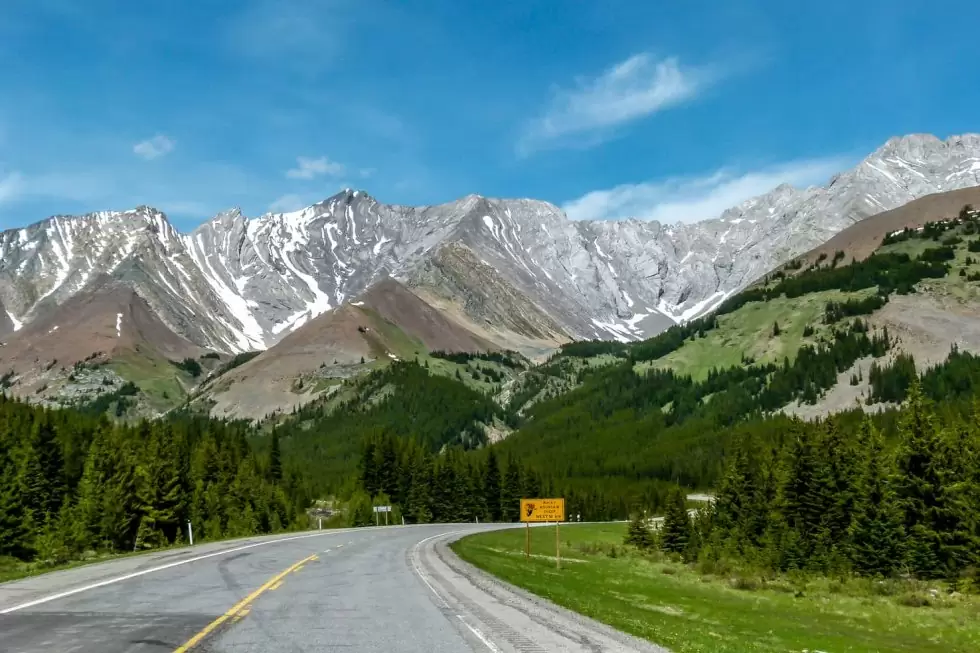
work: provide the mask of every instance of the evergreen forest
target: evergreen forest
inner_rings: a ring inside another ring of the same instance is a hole
[[[637,547],[657,545],[688,560],[736,557],[770,569],[889,575],[904,573],[973,582],[980,560],[980,357],[953,348],[946,360],[921,372],[885,329],[875,328],[867,316],[887,305],[891,295],[915,293],[918,282],[949,275],[956,252],[974,242],[953,242],[948,225],[888,236],[886,246],[926,239],[918,254],[886,251],[846,265],[838,254],[806,267],[796,262],[721,304],[716,312],[637,343],[577,342],[565,345],[545,363],[527,371],[502,399],[429,369],[427,361],[397,361],[345,383],[329,397],[259,424],[211,419],[181,409],[155,421],[126,422],[110,419],[107,404],[52,410],[0,396],[0,558],[54,565],[88,556],[168,546],[185,542],[190,524],[198,541],[309,527],[311,507],[326,503],[340,510],[338,520],[354,526],[375,524],[372,506],[391,504],[396,522],[517,521],[520,497],[564,496],[570,520],[633,519],[628,540]],[[702,379],[649,364],[713,333],[722,318],[744,306],[827,291],[869,291],[874,294],[821,304],[819,337],[811,324],[794,356],[711,369]],[[866,402],[882,408],[868,416],[858,407],[813,422],[791,418],[779,411],[788,404],[816,404],[859,359],[872,358]],[[524,370],[527,361],[514,353],[466,354],[432,352],[430,361],[473,364],[493,381],[491,364]],[[717,499],[692,517],[684,500],[685,490],[713,491]],[[642,515],[664,513],[663,528],[651,534]],[[543,395],[541,390],[558,381],[563,391]],[[959,219],[962,230],[976,221],[968,215]]]

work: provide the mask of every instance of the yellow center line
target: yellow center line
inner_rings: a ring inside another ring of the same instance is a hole
[[[250,610],[250,607],[246,607],[235,615],[231,623],[236,623],[249,614]]]
[[[252,602],[267,590],[272,589],[274,585],[280,584],[285,576],[301,568],[304,564],[318,558],[315,554],[296,563],[271,579],[247,596],[225,613],[213,621],[181,646],[175,649],[174,653],[185,653],[198,644],[213,631],[226,621],[240,614],[244,615]]]

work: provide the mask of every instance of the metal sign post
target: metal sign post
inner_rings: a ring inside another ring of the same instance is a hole
[[[388,513],[392,512],[392,507],[389,505],[385,505],[383,506],[374,506],[373,511],[375,514],[376,522],[376,526],[379,525],[380,518],[379,515],[384,512],[385,516],[386,527],[388,524]]]
[[[525,558],[526,560],[530,558],[530,522],[526,522],[526,535]]]
[[[559,570],[561,569],[560,554],[560,543],[559,528],[560,522],[555,522],[556,532],[556,559],[557,569]]]

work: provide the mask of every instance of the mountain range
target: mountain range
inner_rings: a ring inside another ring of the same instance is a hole
[[[57,358],[38,339],[57,340],[62,365],[108,350],[135,325],[152,336],[143,343],[165,342],[168,353],[210,351],[230,354],[266,349],[339,308],[355,303],[381,281],[390,279],[419,299],[419,312],[433,310],[469,335],[449,337],[449,344],[464,341],[538,356],[567,341],[584,339],[639,340],[705,313],[781,264],[824,243],[850,225],[931,194],[980,185],[980,135],[970,134],[941,140],[928,134],[893,138],[852,169],[835,175],[826,186],[797,189],[785,184],[702,222],[667,225],[652,221],[571,221],[553,204],[529,199],[493,199],[472,195],[444,205],[416,207],[382,204],[363,191],[347,190],[299,211],[246,218],[238,209],[220,213],[189,233],[179,233],[162,212],[147,206],[75,216],[53,216],[24,228],[0,232],[0,340],[0,367],[47,366]],[[99,347],[87,344],[73,349],[64,342],[84,342],[99,331]]]
[[[556,206],[536,200],[495,200],[473,195],[440,206],[412,207],[381,204],[365,192],[347,190],[303,210],[245,218],[238,209],[219,214],[186,235],[178,232],[160,211],[144,206],[128,211],[54,217],[0,234],[0,295],[8,331],[29,323],[107,275],[131,285],[175,333],[202,347],[227,352],[264,349],[317,316],[339,306],[388,276],[404,281],[423,296],[456,307],[460,313],[508,344],[545,345],[572,339],[637,339],[654,334],[672,323],[699,316],[779,264],[818,245],[856,221],[931,193],[980,184],[980,135],[939,138],[917,135],[892,139],[850,171],[837,174],[826,186],[798,189],[784,185],[730,209],[717,218],[691,224],[664,225],[654,221],[570,221]],[[480,298],[490,285],[506,297]]]

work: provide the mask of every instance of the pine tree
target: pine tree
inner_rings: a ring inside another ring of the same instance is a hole
[[[685,493],[677,486],[668,494],[667,506],[659,538],[661,547],[665,552],[682,553],[687,551],[690,542],[692,529],[690,517],[686,507]]]
[[[904,554],[904,533],[901,511],[897,505],[891,485],[890,462],[885,453],[882,437],[867,416],[863,422],[859,436],[864,448],[860,462],[863,468],[859,479],[853,519],[848,532],[848,555],[855,569],[863,574],[890,576],[899,568]]]
[[[520,467],[515,458],[509,457],[501,491],[501,519],[506,522],[514,522],[519,520],[520,500],[523,495],[521,472]]]
[[[941,535],[937,530],[938,523],[944,520],[947,508],[942,502],[945,471],[942,466],[945,458],[944,444],[935,424],[933,413],[921,393],[919,385],[916,381],[909,391],[907,407],[899,423],[900,442],[897,454],[896,494],[904,515],[904,526],[908,541],[907,553],[909,565],[918,574],[925,577],[938,577],[946,573]]]
[[[624,543],[642,549],[647,549],[652,547],[654,542],[649,528],[645,516],[642,511],[636,511],[631,519],[628,529],[627,534],[624,539]]]
[[[434,480],[431,492],[432,498],[432,519],[437,522],[443,522],[458,521],[458,512],[455,502],[456,473],[450,460],[443,459],[437,464],[434,475]]]
[[[179,462],[174,441],[164,433],[165,427],[152,427],[145,423],[140,429],[147,442],[144,458],[137,467],[137,494],[141,515],[140,529],[143,533],[140,546],[159,546],[160,542],[169,543],[175,538],[180,525],[183,506],[183,484]],[[249,531],[235,534],[248,535]]]
[[[415,523],[430,523],[433,518],[431,489],[432,491],[432,465],[427,453],[418,453],[413,461],[411,489],[408,496],[406,512]]]
[[[471,463],[467,463],[465,473],[460,479],[464,484],[463,488],[464,494],[464,513],[463,517],[468,521],[472,521],[476,519],[485,520],[485,516],[486,508],[482,493],[482,481],[479,474],[478,468],[474,467]]]
[[[111,471],[106,469],[109,459],[104,432],[100,430],[90,444],[82,476],[77,489],[77,497],[73,522],[73,538],[76,545],[82,551],[93,549],[100,544],[103,538],[102,527],[103,510],[102,499],[105,495],[107,478]]]
[[[484,475],[484,495],[487,507],[487,515],[490,521],[500,521],[502,518],[501,505],[501,486],[500,471],[494,450],[490,448],[485,460]]]
[[[780,494],[779,511],[781,519],[785,526],[782,536],[789,539],[779,545],[786,558],[786,566],[806,566],[812,561],[819,565],[825,563],[831,542],[827,521],[827,514],[833,502],[834,477],[829,465],[822,457],[815,429],[799,424],[790,445],[786,468]]]
[[[378,473],[378,483],[380,491],[392,496],[397,493],[398,485],[397,452],[395,444],[395,439],[390,435],[385,435],[381,440],[378,446],[376,454]]]
[[[60,508],[65,489],[64,466],[61,446],[52,427],[49,416],[45,414],[34,425],[31,437],[28,443],[24,465],[23,486],[25,494],[25,503],[32,513],[36,524],[43,524],[49,516],[54,517]]]
[[[942,489],[941,503],[947,508],[940,526],[942,537],[942,545],[949,575],[965,570],[980,568],[980,436],[976,425],[980,424],[980,400],[975,405],[973,424],[968,424],[960,420],[953,428],[948,444],[947,477]]]
[[[137,496],[136,455],[130,446],[122,446],[118,443],[113,443],[105,449],[107,474],[101,499],[101,513],[100,538],[111,550],[120,551],[131,550],[136,537],[140,519],[139,503]]]
[[[738,549],[758,546],[766,527],[767,513],[769,508],[764,491],[764,479],[760,473],[758,462],[755,458],[755,446],[750,437],[743,437],[736,441],[726,471],[720,482],[715,502],[712,507],[712,519],[716,534],[728,544]]]
[[[0,442],[0,556],[11,556],[21,559],[28,559],[32,553],[30,545],[31,533],[28,522],[28,511],[24,503],[24,494],[16,473],[17,469],[3,442]]]
[[[524,490],[522,498],[539,498],[542,496],[541,481],[540,476],[532,470],[525,471],[523,487]]]
[[[854,448],[848,443],[849,435],[840,425],[836,419],[826,421],[821,444],[821,450],[825,468],[829,475],[828,504],[824,514],[823,523],[834,547],[843,544],[846,539],[857,496],[856,485],[861,472],[860,465],[856,463],[859,457]],[[863,440],[866,436],[861,432],[858,437]]]
[[[73,551],[70,545],[71,539],[70,535],[71,529],[72,510],[70,505],[66,500],[62,505],[57,515],[49,515],[35,542],[38,559],[44,564],[50,566],[63,564],[71,559]]]
[[[273,429],[271,436],[269,468],[269,478],[274,483],[279,483],[282,479],[282,467],[279,435],[277,430]]]
[[[369,496],[373,496],[378,493],[380,486],[378,479],[378,470],[376,466],[376,450],[377,446],[374,440],[372,439],[365,442],[361,455],[360,462],[359,478],[361,486]]]
[[[165,546],[167,542],[163,533],[153,520],[144,515],[139,524],[137,531],[134,550],[142,550],[158,548]]]

